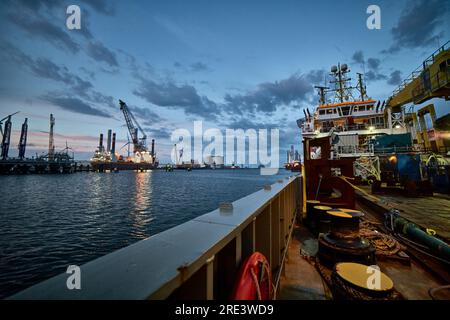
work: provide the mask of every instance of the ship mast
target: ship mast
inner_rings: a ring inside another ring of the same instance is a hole
[[[345,75],[350,72],[347,65],[338,63],[338,66],[332,66],[330,75],[335,79],[329,82],[335,84],[335,89],[329,90],[335,92],[335,102],[341,102],[348,101],[353,98],[351,91],[352,87],[347,83],[352,79]]]
[[[363,101],[368,98],[367,97],[366,87],[363,82],[363,74],[359,73],[357,73],[358,77],[358,84],[357,88],[360,93],[361,102],[362,101]]]
[[[326,100],[326,96],[325,96],[327,88],[328,90],[329,88],[330,87],[319,86],[315,86],[315,88],[319,90],[319,105],[325,105]]]

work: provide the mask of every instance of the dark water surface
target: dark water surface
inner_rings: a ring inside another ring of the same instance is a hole
[[[0,298],[4,298],[14,293],[50,277],[65,271],[70,264],[79,265],[194,218],[217,208],[220,202],[234,201],[260,189],[267,183],[273,183],[282,176],[292,174],[284,170],[273,176],[261,176],[257,169],[241,169],[237,170],[219,170],[177,171],[171,172],[157,171],[142,173],[127,171],[116,173],[78,173],[70,175],[48,175],[0,176]]]

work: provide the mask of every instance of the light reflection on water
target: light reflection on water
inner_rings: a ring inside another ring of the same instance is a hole
[[[189,220],[217,208],[221,202],[231,202],[260,189],[267,183],[274,183],[282,175],[290,174],[282,170],[278,176],[259,176],[259,170],[240,170],[211,170],[162,172],[158,171],[139,173],[128,171],[101,174],[95,173],[80,173],[69,175],[0,176],[0,298],[4,297],[66,270],[69,263],[79,265]]]

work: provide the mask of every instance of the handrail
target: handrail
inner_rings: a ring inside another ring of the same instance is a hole
[[[264,254],[269,261],[275,278],[283,270],[282,259],[286,252],[296,213],[300,204],[300,176],[292,176],[279,180],[274,184],[233,202],[231,206],[225,206],[170,229],[96,259],[81,266],[81,289],[69,290],[66,284],[70,274],[63,273],[13,295],[10,299],[163,299],[173,297],[179,299],[222,299],[227,298],[237,274],[241,261],[253,252],[258,251]]]

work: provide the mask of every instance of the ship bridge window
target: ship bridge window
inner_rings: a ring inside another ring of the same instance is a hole
[[[319,110],[319,115],[324,115],[325,114],[325,110]]]
[[[359,106],[354,106],[353,111],[354,112],[358,112],[359,110]]]
[[[344,116],[349,115],[350,111],[350,107],[348,106],[344,107],[342,107],[342,115]]]
[[[333,109],[329,109],[327,110],[326,111],[327,115],[333,114]]]
[[[365,110],[369,111],[372,111],[374,106],[372,105],[367,105],[367,109]]]

